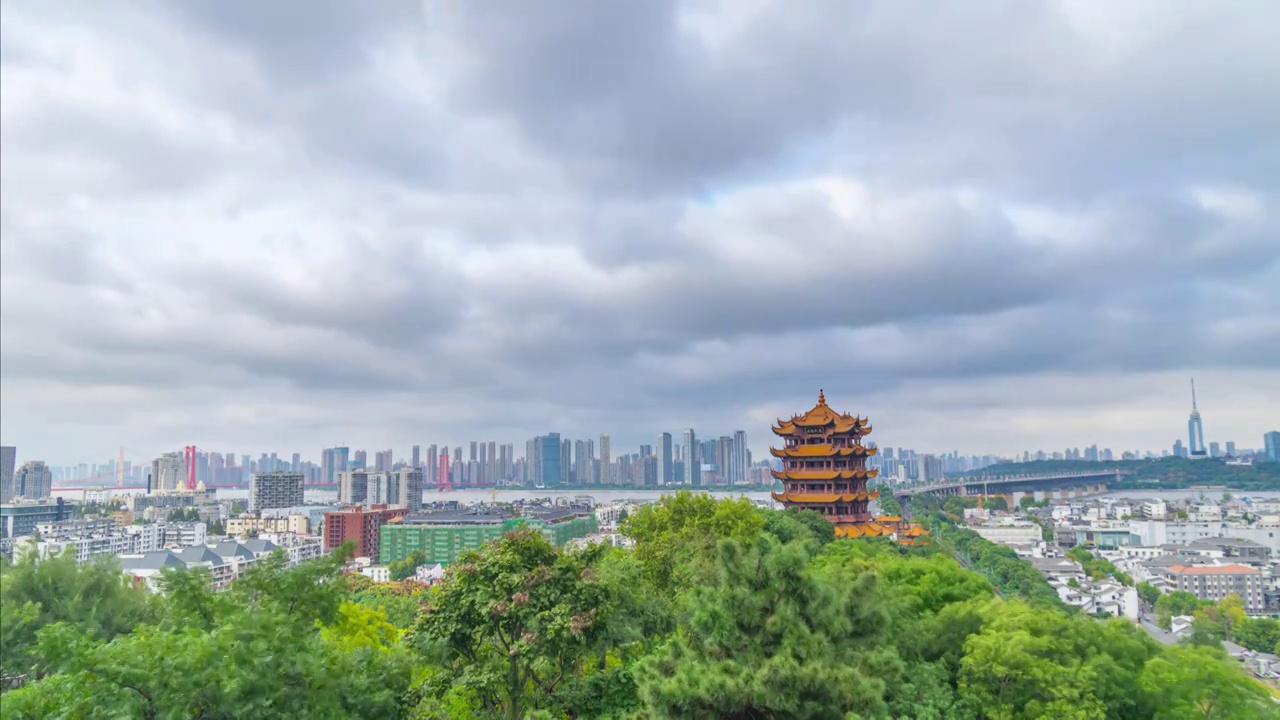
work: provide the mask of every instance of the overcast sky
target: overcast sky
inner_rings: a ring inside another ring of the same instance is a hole
[[[24,458],[66,463],[111,458],[120,444],[137,460],[191,443],[218,451],[293,453],[340,442],[370,450],[483,439],[517,443],[551,429],[571,438],[611,433],[615,453],[691,425],[707,437],[745,429],[758,456],[767,446],[771,420],[811,408],[821,387],[835,408],[871,417],[880,445],[985,453],[1090,445],[1160,450],[1186,434],[1190,375],[1197,377],[1206,439],[1259,447],[1280,416],[1280,2],[955,2],[574,1],[330,2],[6,0],[0,10],[2,438]]]

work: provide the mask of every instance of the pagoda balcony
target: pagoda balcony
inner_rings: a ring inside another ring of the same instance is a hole
[[[859,513],[849,513],[829,515],[822,516],[833,524],[852,523],[862,523],[871,522],[874,518],[870,512],[863,512]]]

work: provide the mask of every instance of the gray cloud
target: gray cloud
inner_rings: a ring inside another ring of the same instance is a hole
[[[341,440],[370,446],[494,437],[513,442],[553,428],[572,436],[610,432],[621,447],[674,428],[748,429],[763,452],[764,421],[805,407],[818,386],[855,411],[884,413],[881,442],[1011,451],[1010,443],[1162,445],[1179,434],[1181,404],[1169,416],[1163,382],[1180,404],[1185,374],[1205,374],[1231,404],[1214,417],[1223,438],[1250,445],[1280,401],[1280,231],[1279,60],[1264,37],[1272,6],[1166,6],[1158,17],[1089,3],[1002,3],[984,14],[913,3],[687,3],[415,3],[140,3],[118,8],[15,1],[2,7],[0,209],[3,216],[0,346],[6,439],[52,460],[83,460],[123,443],[149,453],[187,442],[281,451]],[[980,413],[990,441],[955,427],[946,410]],[[1117,410],[1098,389],[1130,404]]]

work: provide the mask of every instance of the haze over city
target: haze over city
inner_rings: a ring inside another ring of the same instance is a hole
[[[499,14],[465,2],[275,3],[251,22],[224,2],[120,4],[7,2],[1,7],[3,111],[0,126],[0,427],[22,456],[62,464],[109,460],[122,444],[139,461],[192,444],[240,453],[299,452],[315,460],[323,446],[381,449],[487,440],[516,444],[551,430],[573,439],[609,433],[620,452],[691,426],[707,437],[745,430],[756,459],[766,456],[770,422],[810,408],[820,387],[836,408],[872,418],[880,445],[1000,455],[1092,445],[1159,451],[1185,436],[1194,374],[1206,439],[1256,448],[1280,422],[1279,59],[1272,36],[1280,15],[1275,4],[993,3],[985,12],[915,3],[503,3]]]

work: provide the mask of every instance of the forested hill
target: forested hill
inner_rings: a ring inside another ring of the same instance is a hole
[[[1017,575],[1016,556],[961,537],[958,547],[1001,585],[1007,600],[996,595],[990,582],[929,544],[904,549],[890,540],[834,540],[832,526],[816,514],[760,510],[748,502],[683,493],[641,509],[624,523],[635,549],[595,546],[562,552],[537,532],[516,531],[460,558],[437,587],[344,577],[341,554],[287,569],[280,558],[250,569],[224,593],[211,592],[205,572],[168,573],[163,599],[125,582],[110,558],[78,565],[72,557],[4,564],[0,569],[1,671],[26,683],[0,696],[4,720],[24,718],[324,718],[495,720],[710,718],[1131,720],[1276,717],[1274,702],[1209,636],[1203,645],[1161,646],[1124,619],[1100,620],[1065,611],[1040,591],[1043,578]]]
[[[1133,472],[1114,488],[1118,489],[1135,488],[1153,488],[1176,489],[1199,485],[1219,485],[1248,490],[1280,490],[1280,463],[1256,463],[1251,466],[1228,465],[1222,458],[1190,459],[1170,457],[1158,459],[1103,462],[1072,460],[1051,460],[996,465],[966,474],[979,476],[1068,472],[1115,469]]]

